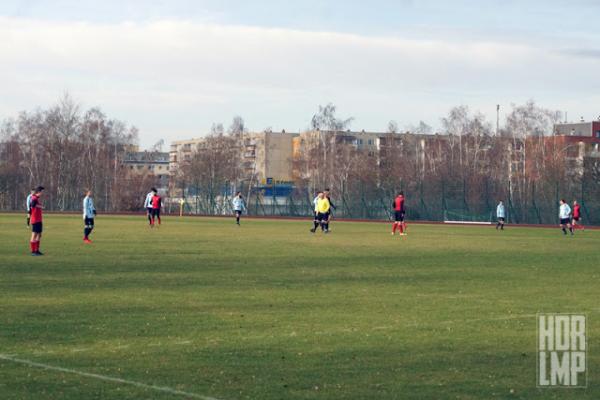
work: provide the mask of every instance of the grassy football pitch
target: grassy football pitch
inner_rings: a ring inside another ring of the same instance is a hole
[[[82,244],[82,219],[78,216],[45,216],[41,258],[28,256],[28,230],[22,215],[0,215],[0,399],[286,399],[600,399],[600,231],[578,232],[574,238],[562,236],[558,229],[509,228],[501,233],[490,227],[411,225],[408,237],[391,237],[388,224],[333,222],[331,235],[309,233],[310,221],[243,220],[240,229],[230,219],[165,217],[161,229],[149,230],[143,217],[98,216],[92,245]],[[588,389],[536,389],[536,316],[538,312],[587,313]]]

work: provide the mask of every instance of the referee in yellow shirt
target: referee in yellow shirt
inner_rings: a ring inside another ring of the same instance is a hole
[[[323,192],[319,193],[316,205],[316,212],[317,212],[314,224],[314,226],[311,230],[312,233],[315,233],[318,226],[321,225],[321,228],[324,233],[330,233],[327,227],[328,217],[328,213],[330,210],[330,204],[329,200],[325,196]]]

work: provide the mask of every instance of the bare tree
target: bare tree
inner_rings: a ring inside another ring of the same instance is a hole
[[[388,123],[387,133],[398,133],[399,131],[399,127],[397,122],[393,120],[390,120]]]
[[[352,117],[345,119],[341,119],[337,118],[336,113],[337,110],[335,105],[332,102],[324,106],[319,105],[319,109],[317,113],[312,117],[311,122],[311,128],[314,130],[319,130],[340,131],[344,130],[348,128],[352,122],[354,118]]]
[[[411,125],[407,127],[407,131],[416,134],[428,135],[433,133],[433,128],[429,125],[423,121],[422,120],[415,126],[416,125]]]
[[[165,144],[165,140],[161,139],[155,143],[151,148],[151,151],[154,152],[158,153],[162,152],[162,150]]]
[[[0,145],[6,149],[0,165],[5,165],[18,158],[18,163],[11,168],[13,193],[4,195],[15,200],[10,203],[11,207],[21,208],[21,203],[17,199],[22,199],[26,194],[26,189],[42,183],[47,189],[46,208],[51,209],[66,210],[78,207],[84,188],[89,188],[102,195],[97,196],[99,207],[106,209],[116,209],[120,185],[125,183],[126,172],[121,169],[121,161],[128,147],[137,141],[137,130],[117,120],[110,120],[99,110],[94,108],[82,113],[79,105],[74,102],[69,95],[64,95],[56,105],[45,110],[39,109],[33,112],[23,112],[15,119],[6,121],[3,125]]]
[[[239,140],[235,137],[223,134],[222,124],[214,124],[211,134],[205,139],[189,161],[185,162],[182,166],[182,172],[188,183],[194,190],[196,197],[197,208],[201,211],[208,213],[220,213],[224,211],[225,204],[224,198],[238,179],[240,175],[240,153]]]

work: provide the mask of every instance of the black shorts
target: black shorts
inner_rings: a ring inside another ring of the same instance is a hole
[[[33,234],[34,233],[36,233],[41,234],[43,230],[43,226],[42,222],[39,222],[31,224]]]
[[[235,210],[234,212],[236,216],[241,216],[242,214],[242,210]]]
[[[151,215],[154,217],[160,217],[160,208],[154,209],[153,207],[151,210]]]
[[[153,208],[151,207],[147,207],[147,211],[148,215],[152,215],[152,212]]]
[[[84,218],[84,224],[86,228],[93,228],[94,226],[94,218],[86,218],[88,217]]]
[[[405,216],[405,211],[395,211],[394,215],[396,223],[397,222],[404,222]]]
[[[567,225],[571,223],[571,219],[569,218],[561,218],[560,220],[560,224],[563,225]]]
[[[505,222],[505,218],[503,217],[499,217],[496,219],[500,222]]]
[[[328,214],[326,213],[322,213],[318,212],[316,215],[316,220],[320,222],[329,220],[328,219]]]

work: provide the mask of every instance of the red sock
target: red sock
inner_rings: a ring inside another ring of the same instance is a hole
[[[35,252],[35,242],[31,241],[30,242],[30,248],[32,253]]]
[[[399,226],[400,233],[403,233],[404,231],[403,225],[401,223]]]
[[[395,223],[393,223],[393,226],[392,233],[395,233],[397,229],[397,224]]]
[[[39,240],[32,243],[34,244],[34,248],[33,250],[34,252],[38,252],[39,250],[40,242]]]

